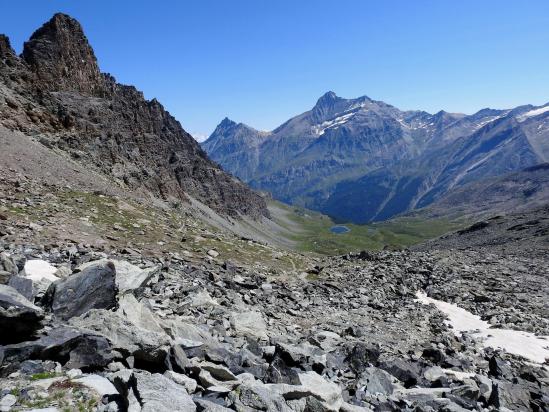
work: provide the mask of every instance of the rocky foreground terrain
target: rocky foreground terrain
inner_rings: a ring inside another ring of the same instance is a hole
[[[545,411],[549,406],[549,372],[547,362],[484,346],[472,332],[458,333],[446,324],[443,312],[417,301],[418,290],[443,301],[455,303],[488,321],[493,327],[526,331],[549,336],[547,269],[548,214],[546,209],[482,222],[411,251],[354,253],[339,257],[299,254],[216,230],[188,212],[132,202],[121,194],[80,191],[71,186],[47,185],[32,174],[6,170],[0,182],[0,262],[0,410],[181,411],[357,411],[362,410],[395,411],[528,410]]]

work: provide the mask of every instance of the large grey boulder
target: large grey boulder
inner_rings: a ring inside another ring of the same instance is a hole
[[[99,264],[105,264],[111,261],[115,268],[116,274],[116,284],[120,294],[137,290],[145,286],[148,281],[158,272],[159,266],[142,269],[126,261],[111,259],[113,260],[105,259],[102,259],[94,261],[88,262],[79,266],[78,269],[82,271],[89,267]]]
[[[530,409],[530,388],[523,383],[514,383],[502,381],[495,381],[493,387],[489,403],[499,409],[514,410],[526,410]]]
[[[120,358],[120,354],[113,350],[106,338],[98,335],[89,333],[75,328],[59,327],[49,331],[35,340],[9,345],[3,347],[3,360],[4,364],[19,362],[29,359],[37,359],[50,360],[59,362],[67,368],[87,370],[93,370],[106,367],[111,362]]]
[[[164,376],[170,379],[176,383],[180,385],[184,386],[188,393],[191,394],[195,392],[197,388],[197,382],[193,379],[183,374],[177,373],[173,371],[169,370],[164,373]]]
[[[32,280],[28,278],[21,276],[10,276],[9,280],[8,280],[7,284],[18,291],[23,296],[30,301],[34,301],[35,292],[36,290]]]
[[[128,356],[133,355],[135,360],[157,365],[163,365],[169,350],[171,340],[167,334],[154,331],[148,330],[138,326],[127,319],[117,312],[93,309],[81,316],[70,320],[70,324],[80,328],[103,336],[109,339],[113,347]]]
[[[339,411],[343,403],[342,392],[340,387],[336,384],[325,379],[314,371],[310,371],[298,374],[300,385],[276,384],[264,385],[271,390],[281,395],[286,400],[294,400],[307,398],[306,404],[314,410]],[[317,402],[311,398],[317,399]]]
[[[127,396],[130,407],[127,409],[137,412],[162,412],[183,411],[196,412],[196,406],[191,397],[187,392],[185,388],[162,375],[158,374],[154,374],[144,371],[132,371],[126,370],[115,374],[111,379],[119,391]]]
[[[164,334],[165,333],[160,321],[154,314],[149,307],[136,299],[134,295],[130,294],[126,294],[119,297],[118,301],[119,305],[117,312],[129,321],[139,327],[150,331]]]
[[[261,313],[256,311],[240,312],[232,312],[230,318],[230,324],[238,336],[248,336],[263,340],[268,340],[267,331],[267,327],[264,319]]]
[[[201,371],[207,371],[215,379],[219,381],[234,381],[239,380],[229,369],[222,365],[220,365],[210,362],[204,361],[200,362],[193,359],[192,360],[190,367],[193,371],[194,369],[197,374]]]
[[[117,306],[116,296],[118,291],[115,280],[115,267],[112,262],[106,261],[87,266],[84,270],[65,279],[52,284],[47,292],[52,311],[60,319],[67,320],[73,317],[81,315],[92,309],[110,309]]]
[[[18,273],[18,268],[14,261],[7,253],[3,252],[1,253],[0,254],[0,271],[5,273],[9,275],[17,275]]]
[[[5,285],[0,285],[0,344],[5,344],[19,342],[23,341],[32,337],[37,330],[41,328],[41,321],[44,317],[43,311],[29,301],[12,287]]]
[[[386,372],[378,368],[372,367],[368,367],[361,375],[357,385],[368,395],[374,395],[378,394],[387,395],[391,395],[396,387],[393,384],[395,378]]]
[[[281,357],[288,366],[314,365],[315,364],[326,365],[326,355],[323,350],[305,341],[295,345],[283,343],[276,343],[275,355]]]
[[[317,373],[313,371],[302,373],[299,374],[299,379],[302,387],[310,391],[311,395],[321,401],[324,406],[329,410],[338,411],[343,402],[341,389],[338,385],[325,379]]]
[[[280,392],[271,387],[260,382],[256,381],[257,382],[244,382],[235,390],[231,392],[228,396],[235,407],[237,411],[250,411],[255,410],[285,412],[291,412],[292,410]]]

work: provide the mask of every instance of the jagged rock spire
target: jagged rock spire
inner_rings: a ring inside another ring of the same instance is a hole
[[[96,95],[101,93],[104,88],[104,81],[99,69],[96,58],[79,22],[68,15],[59,13],[55,15],[32,35],[28,42],[25,42],[22,57],[39,78],[50,90],[61,91],[76,91]]]

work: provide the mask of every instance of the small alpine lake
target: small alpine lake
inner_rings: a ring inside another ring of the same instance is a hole
[[[345,233],[350,232],[351,229],[346,226],[342,225],[334,225],[336,226],[332,226],[330,229],[331,232],[337,234],[341,234]]]

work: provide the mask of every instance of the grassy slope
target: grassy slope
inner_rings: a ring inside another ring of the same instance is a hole
[[[345,224],[351,231],[343,234],[334,234],[329,229],[335,224],[330,218],[317,212],[287,205],[273,200],[269,206],[273,216],[276,222],[290,231],[292,239],[297,242],[299,250],[331,255],[347,253],[351,251],[368,250],[379,250],[385,247],[400,248],[409,246],[431,238],[437,237],[447,232],[463,227],[463,222],[440,219],[432,219],[426,220],[419,217],[400,217],[389,221],[365,225]]]
[[[178,208],[158,208],[150,202],[137,202],[128,198],[122,199],[118,197],[83,191],[48,188],[49,193],[37,193],[30,195],[24,191],[13,196],[7,206],[2,206],[0,195],[0,212],[17,225],[26,225],[39,222],[42,228],[32,236],[35,243],[50,243],[54,241],[69,241],[75,244],[83,243],[102,245],[107,249],[116,248],[135,248],[146,256],[160,256],[167,253],[184,256],[188,260],[200,262],[211,248],[219,253],[217,260],[237,262],[241,265],[250,267],[261,266],[277,273],[303,271],[309,267],[302,255],[290,253],[275,247],[251,240],[240,238],[220,230]],[[24,204],[24,198],[32,198],[31,204]]]

